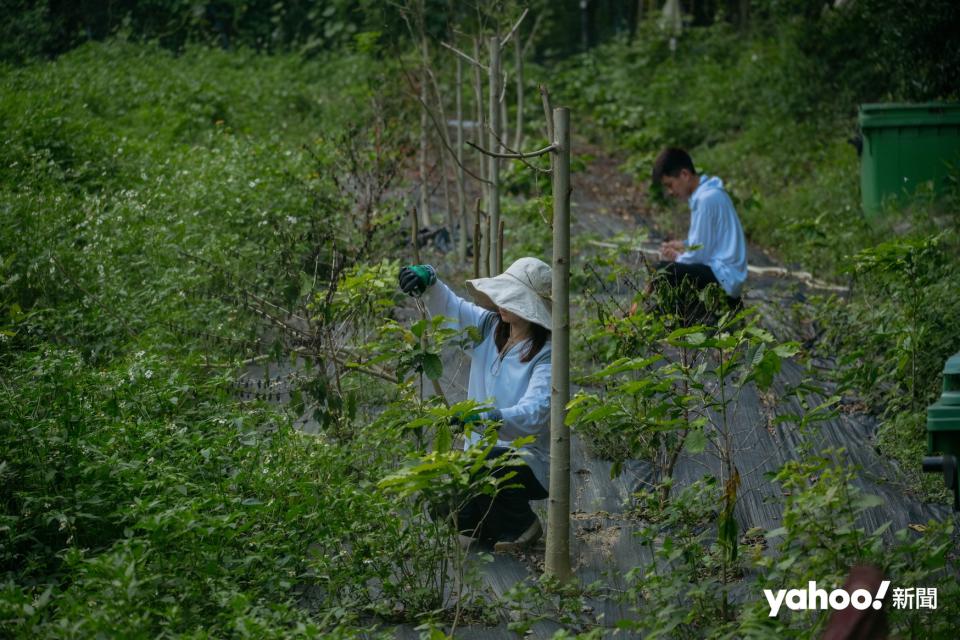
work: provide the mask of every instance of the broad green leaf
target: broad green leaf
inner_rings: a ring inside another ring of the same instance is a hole
[[[410,329],[411,333],[418,338],[422,338],[424,332],[426,327],[426,320],[421,319],[412,325]]]
[[[883,505],[885,502],[881,497],[871,494],[862,494],[857,501],[857,506],[861,509],[865,510]]]
[[[423,370],[425,375],[432,380],[438,380],[441,376],[443,372],[443,367],[442,362],[438,355],[431,353],[425,353],[423,356]]]
[[[708,441],[706,435],[702,429],[698,429],[688,432],[684,445],[688,452],[692,454],[701,454],[705,449]]]
[[[580,419],[585,422],[595,422],[607,417],[619,411],[619,409],[616,405],[606,404],[589,411]]]
[[[449,424],[445,423],[441,423],[438,428],[434,448],[439,453],[445,453],[450,450],[452,443],[452,434]]]

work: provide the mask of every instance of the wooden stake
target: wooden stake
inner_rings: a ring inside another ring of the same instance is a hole
[[[570,240],[570,150],[569,109],[559,107],[552,112],[556,136],[553,141],[557,146],[553,156],[553,196],[554,206],[553,229],[552,302],[552,348],[550,451],[550,469],[547,536],[546,540],[545,573],[565,582],[571,578],[570,544],[570,440],[569,427],[565,424],[566,408],[569,401],[570,318],[569,313]]]

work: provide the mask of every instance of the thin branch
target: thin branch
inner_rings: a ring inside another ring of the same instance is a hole
[[[501,40],[500,45],[501,49],[504,48],[521,24],[529,12],[529,8],[526,8],[521,15],[517,21],[504,38]]]
[[[482,148],[470,141],[466,141],[466,144],[474,148],[487,156],[506,159],[521,159],[544,156],[558,148],[555,143],[536,151],[530,152],[525,152],[502,153],[492,152]]]
[[[554,127],[551,103],[550,99],[549,92],[546,86],[541,84],[539,88],[541,95],[546,122],[547,130],[547,137],[550,142],[554,142]]]
[[[444,47],[450,50],[471,64],[485,71],[488,71],[489,67],[476,60],[472,57],[456,48],[444,42],[439,43]]]
[[[439,380],[428,376],[430,380],[435,393],[442,401],[446,408],[450,406]],[[425,324],[428,322],[428,312],[421,298],[417,297],[415,300],[416,305],[421,317]],[[425,346],[427,335],[426,330],[421,336],[421,348],[425,350]]]
[[[490,132],[493,136],[499,146],[505,149],[508,154],[516,154],[510,157],[513,159],[517,159],[528,168],[538,173],[550,174],[552,170],[550,169],[543,169],[529,163],[522,155],[522,153],[510,147],[503,139],[498,136],[491,130]]]
[[[398,384],[398,377],[394,374],[357,363],[347,361],[334,354],[334,360],[348,371],[355,371],[385,380],[394,384]]]
[[[484,184],[491,184],[489,181],[477,175],[463,165],[456,157],[456,152],[449,145],[446,140],[446,137],[442,135],[442,131],[440,123],[438,122],[434,113],[418,94],[414,94],[417,100],[425,110],[437,131],[440,135],[441,141],[446,149],[451,155],[459,167],[468,175],[478,181]],[[404,68],[404,74],[411,85],[414,83],[409,76],[408,72]]]
[[[525,56],[534,39],[536,33],[541,22],[543,14],[541,11],[536,17],[533,25],[525,43],[523,45],[521,54]]]
[[[245,285],[252,286],[247,280],[241,277],[236,277],[229,273],[222,267],[205,258],[186,251],[181,248],[175,250],[182,256],[199,263],[209,268],[218,270],[229,279],[236,280]],[[266,306],[271,307],[286,316],[304,323],[309,324],[308,320],[286,309],[267,300],[256,294],[248,287],[243,293],[255,301]]]

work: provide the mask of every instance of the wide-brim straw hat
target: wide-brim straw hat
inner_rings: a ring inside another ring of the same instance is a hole
[[[552,283],[552,271],[550,266],[537,258],[525,257],[516,261],[503,273],[498,276],[468,280],[466,286],[479,306],[494,311],[502,308],[528,321],[552,331],[552,305],[551,301]]]

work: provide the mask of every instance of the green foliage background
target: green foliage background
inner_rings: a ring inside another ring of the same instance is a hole
[[[235,372],[263,335],[263,324],[230,298],[240,289],[267,292],[277,305],[307,300],[316,317],[348,318],[372,354],[428,376],[437,374],[434,347],[395,321],[378,326],[398,303],[391,286],[404,218],[403,202],[389,194],[364,224],[355,217],[355,177],[377,166],[380,146],[397,162],[409,154],[413,112],[397,70],[405,28],[388,4],[372,2],[10,2],[0,32],[0,439],[0,635],[19,637],[93,637],[348,636],[377,621],[418,621],[443,615],[444,588],[432,582],[449,551],[420,512],[375,488],[387,476],[422,498],[447,466],[398,466],[430,442],[430,425],[444,424],[440,461],[457,473],[460,455],[448,451],[452,413],[420,405],[411,386],[344,377],[344,403],[323,405],[324,433],[310,437],[292,427],[298,411],[234,398]],[[778,1],[703,4],[673,54],[654,19],[630,27],[627,16],[598,2],[586,40],[595,47],[577,56],[580,17],[572,7],[534,5],[546,15],[534,47],[558,102],[572,106],[581,129],[626,153],[628,169],[645,181],[653,155],[665,144],[689,146],[700,169],[724,176],[752,240],[785,261],[855,285],[851,297],[815,300],[819,338],[810,348],[835,360],[840,390],[866,400],[885,420],[878,443],[908,466],[923,450],[922,408],[938,393],[942,360],[960,347],[954,320],[960,313],[956,192],[940,200],[924,194],[870,226],[859,211],[856,153],[849,144],[857,103],[878,100],[957,100],[959,92],[958,4],[949,0],[817,2]],[[827,455],[784,469],[776,481],[795,492],[786,512],[782,561],[760,566],[769,585],[816,578],[856,560],[886,561],[898,575],[932,580],[954,561],[949,526],[907,540],[891,556],[879,533],[856,530],[856,515],[870,500],[848,495],[850,471]],[[660,560],[686,562],[678,571],[659,575],[654,562],[628,590],[635,602],[663,604],[635,628],[652,634],[770,633],[764,610],[747,608],[736,620],[717,620],[717,580],[692,593],[690,582],[716,569],[717,555],[702,531],[718,488],[710,483],[687,490],[685,508],[655,515],[647,540]],[[547,196],[504,205],[518,225],[508,228],[508,259],[545,247]],[[474,18],[431,0],[427,30],[439,39],[453,22]],[[358,246],[357,263],[343,274],[322,259],[333,246]],[[676,212],[654,202],[650,213],[667,229],[681,228]],[[896,620],[901,628],[935,637],[942,629],[915,618]],[[826,544],[815,524],[838,519],[849,525]],[[790,637],[810,637],[823,623],[795,620]],[[514,173],[506,182],[522,198],[531,178]],[[318,375],[313,395],[332,398]],[[543,600],[577,599],[559,588]],[[699,598],[697,612],[673,604]]]

